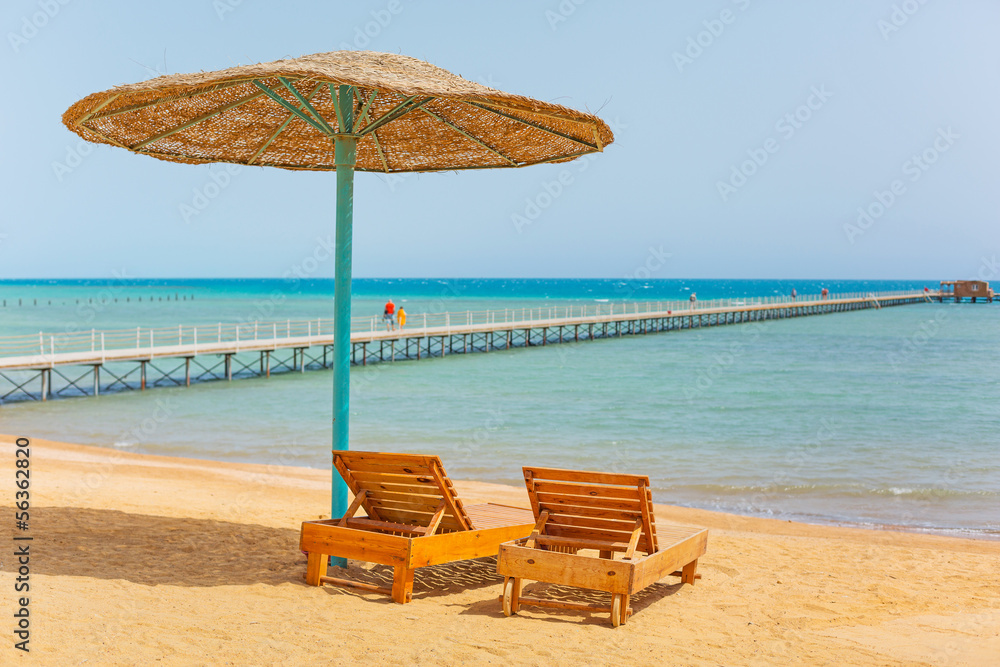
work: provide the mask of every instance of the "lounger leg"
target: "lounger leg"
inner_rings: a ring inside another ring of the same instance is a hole
[[[600,558],[605,559],[611,559],[613,558],[614,552],[609,550],[607,551],[600,551],[599,556]]]
[[[522,581],[520,578],[512,577],[505,577],[502,591],[501,600],[504,615],[509,617],[518,613],[519,609],[519,604]]]
[[[392,594],[393,600],[398,603],[404,604],[410,602],[412,598],[412,592],[414,573],[414,569],[403,567],[405,566],[394,566],[394,572]]]
[[[682,570],[681,582],[689,584],[694,585],[696,578],[697,560],[695,560],[684,566]]]
[[[619,621],[623,626],[628,621],[629,613],[628,603],[630,597],[628,593],[622,593],[621,598],[621,605],[619,608],[619,613],[622,615],[619,617]]]
[[[326,576],[328,571],[327,569],[328,559],[327,555],[314,552],[308,552],[308,557],[306,577],[307,584],[314,586],[321,586],[321,577]]]

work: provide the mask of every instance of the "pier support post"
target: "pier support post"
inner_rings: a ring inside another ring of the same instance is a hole
[[[41,386],[41,400],[46,402],[50,394],[51,374],[51,370],[42,369],[40,372]]]
[[[190,365],[191,357],[185,357],[185,386],[189,387],[191,382],[190,371]]]
[[[93,375],[93,387],[94,397],[99,396],[100,390],[100,364],[96,364],[92,367],[94,368]]]
[[[146,361],[142,360],[140,363],[140,390],[143,391],[146,389]]]
[[[232,381],[232,364],[231,362],[232,354],[224,354],[224,361],[225,373],[227,381]]]

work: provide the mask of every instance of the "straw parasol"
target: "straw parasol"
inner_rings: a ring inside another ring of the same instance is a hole
[[[348,449],[351,250],[354,171],[397,172],[516,167],[569,160],[602,150],[614,140],[608,125],[594,115],[479,85],[418,59],[401,55],[371,52],[339,51],[209,72],[163,76],[89,95],[71,106],[63,116],[64,125],[88,141],[109,144],[168,161],[197,164],[215,162],[309,170],[337,170],[334,366],[334,449]],[[334,471],[333,517],[346,511],[346,489]]]

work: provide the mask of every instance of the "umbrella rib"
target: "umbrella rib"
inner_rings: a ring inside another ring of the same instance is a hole
[[[298,116],[290,112],[287,118],[267,140],[254,154],[246,163],[251,164],[266,151],[270,145],[290,123],[294,119]],[[324,83],[320,82],[313,90],[306,99],[311,100],[320,89]]]
[[[379,91],[376,88],[372,93],[358,114],[357,119],[353,128],[353,132],[357,133],[363,118],[367,117],[368,111],[371,105],[375,99]]]
[[[85,125],[83,127],[88,131],[93,133],[100,137],[109,143],[116,146],[129,150],[129,147],[123,144],[100,131],[89,126]]]
[[[338,124],[338,130],[344,127],[344,121],[340,107],[338,93],[333,82],[328,82],[328,85]]]
[[[542,164],[567,159],[572,159],[594,153],[591,149],[590,150],[582,151],[547,158],[533,162],[527,163],[520,166],[527,166],[537,164]]]
[[[419,101],[415,101],[418,96],[410,96],[397,106],[362,129],[358,136],[364,136],[370,133],[384,125],[397,119],[407,113],[421,107],[436,98],[432,97],[426,97]]]
[[[150,144],[189,128],[215,116],[248,103],[260,97],[263,93],[257,92],[252,94],[218,108],[158,134],[144,140],[130,147],[130,150],[136,151]]]
[[[389,169],[387,163],[387,159],[382,149],[379,141],[377,137],[377,132],[373,131],[371,134],[373,138],[375,146],[377,152],[383,167],[385,173],[389,173]]]
[[[552,129],[533,122],[473,101],[462,100],[462,102],[470,106],[493,113],[545,132],[577,143],[586,146],[594,151],[600,151],[599,146],[590,143],[573,136]],[[534,113],[536,112],[522,111],[524,113]],[[574,120],[566,118],[561,120]]]
[[[115,100],[120,97],[121,93],[113,94],[99,104],[89,112],[76,121],[76,125],[79,126],[88,120],[102,109]]]
[[[521,108],[502,103],[491,99],[486,98],[481,101],[467,100],[468,103],[475,104],[487,105],[513,112],[528,113],[557,120],[581,124],[590,125],[592,121],[588,119],[583,120],[552,112]]]
[[[372,94],[358,115],[354,128],[356,134],[358,126],[368,118],[369,108],[376,96],[378,91],[376,89]],[[384,173],[389,173],[386,157],[382,149],[377,136],[377,130],[371,133],[376,150],[383,167]],[[357,94],[357,89],[354,90]]]
[[[512,166],[518,166],[516,162],[502,153],[498,150],[490,146],[480,139],[472,135],[451,122],[443,118],[439,115],[429,110],[425,107],[421,107],[420,110],[434,118],[482,147],[506,161]]]
[[[94,113],[91,117],[84,119],[90,121],[106,118],[120,114],[142,109],[164,103],[197,96],[203,94],[226,89],[238,85],[244,84],[248,81],[245,79],[220,84],[204,90],[190,91],[161,98],[148,102],[140,103],[116,109],[103,113]]]
[[[278,77],[280,82],[284,85],[310,114],[314,117],[319,124],[323,126],[328,134],[333,135],[334,131],[319,113],[300,92],[291,85],[285,77]]]
[[[252,83],[263,91],[269,97],[280,105],[300,118],[322,134],[326,135],[328,132],[308,115],[298,109],[274,91],[257,79],[253,79]]]

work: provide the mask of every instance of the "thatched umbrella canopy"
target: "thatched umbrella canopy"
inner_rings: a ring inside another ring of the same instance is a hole
[[[305,170],[337,170],[334,365],[334,449],[348,449],[351,253],[354,170],[390,173],[522,166],[568,160],[601,150],[614,140],[609,127],[597,116],[476,84],[423,61],[400,55],[370,52],[339,51],[205,73],[169,75],[92,94],[72,105],[63,116],[64,125],[84,138],[173,162],[196,163],[222,162]],[[334,470],[333,517],[341,516],[347,508],[347,489]]]
[[[503,92],[469,81],[423,61],[402,55],[368,52],[340,51],[211,72],[163,76],[89,95],[71,106],[62,117],[67,127],[89,141],[110,144],[169,161],[189,163],[223,162],[294,169],[331,170],[336,168],[333,138],[339,133],[358,136],[356,170],[382,172],[428,171],[520,166],[562,161],[601,150],[613,141],[612,132],[600,118],[561,106]],[[353,124],[342,127],[336,102],[339,86],[352,86]]]

